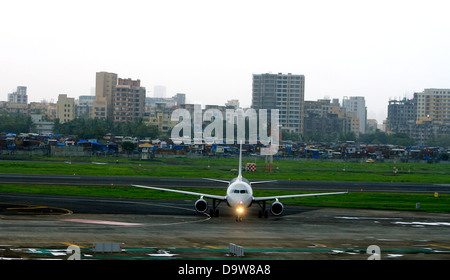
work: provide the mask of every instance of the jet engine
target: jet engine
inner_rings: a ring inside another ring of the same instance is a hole
[[[284,209],[284,208],[283,204],[278,201],[274,202],[271,206],[271,213],[276,216],[281,215]]]
[[[208,205],[207,201],[206,201],[202,198],[201,198],[195,202],[195,210],[200,213],[202,213],[206,211],[207,211],[208,207]]]

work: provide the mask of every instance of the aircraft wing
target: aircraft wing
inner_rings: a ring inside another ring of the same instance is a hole
[[[231,182],[229,181],[221,180],[217,179],[207,178],[203,178],[201,179],[208,180],[216,182],[224,183],[228,184]]]
[[[265,183],[276,182],[276,180],[269,180],[267,181],[262,181],[250,182],[250,185],[257,184],[261,184]]]
[[[333,192],[331,193],[321,193],[305,194],[287,195],[274,196],[266,197],[254,197],[253,200],[254,201],[256,202],[261,201],[275,200],[287,198],[307,197],[312,196],[331,195],[343,194],[347,194],[349,192]]]
[[[194,192],[186,191],[171,189],[154,187],[138,185],[132,185],[132,187],[144,188],[154,190],[164,191],[178,193],[188,195],[198,196],[206,198],[214,199],[219,200],[226,200],[226,197],[224,196],[220,196],[208,194]]]

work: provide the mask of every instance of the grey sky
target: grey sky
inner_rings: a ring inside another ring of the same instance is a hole
[[[113,72],[124,78],[141,79],[141,83],[153,96],[153,85],[165,85],[168,97],[178,92],[185,92],[190,103],[215,104],[223,105],[228,99],[240,99],[242,106],[250,106],[252,73],[278,72],[304,74],[306,79],[305,100],[312,100],[325,97],[342,99],[343,96],[365,96],[369,118],[385,119],[389,97],[411,97],[414,91],[421,91],[425,88],[450,88],[450,1],[346,1],[279,1],[196,1],[55,1],[42,0],[38,1],[2,1],[0,15],[0,100],[6,100],[8,94],[20,85],[28,86],[29,101],[57,99],[58,94],[65,93],[72,97],[89,94],[95,85],[95,71]]]

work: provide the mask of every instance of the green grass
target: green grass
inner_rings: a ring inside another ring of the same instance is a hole
[[[319,161],[314,160],[308,161],[274,160],[274,173],[263,173],[264,161],[257,159],[257,172],[244,172],[246,179],[337,181],[441,183],[447,185],[450,181],[450,164],[396,163],[399,173],[394,177],[392,173],[393,163],[366,163]],[[12,161],[0,161],[0,173],[36,174],[77,175],[129,176],[201,178],[205,177],[223,179],[230,179],[237,175],[229,170],[237,168],[238,158],[206,158],[196,159],[179,157],[181,158],[166,158],[138,163],[120,159],[121,163],[125,161],[132,164],[114,164],[102,165],[89,163],[69,163],[48,161],[42,162]],[[431,194],[403,194],[354,192],[346,195],[325,196],[291,199],[285,200],[286,204],[313,206],[349,207],[354,208],[385,209],[441,212],[450,212],[450,196],[442,193],[437,199]],[[186,196],[172,193],[152,191],[128,187],[55,186],[0,185],[0,192],[17,192],[97,196],[152,199],[186,199]],[[288,191],[263,191],[255,190],[255,196],[267,196],[277,194],[293,194]],[[226,188],[222,189],[199,189],[193,191],[223,195]],[[243,163],[250,162],[255,162],[255,159],[244,159]],[[421,202],[421,208],[416,210],[415,206],[417,202]]]
[[[298,198],[281,200],[287,205],[303,205],[301,206],[360,208],[365,209],[380,209],[438,212],[450,212],[450,195],[446,194],[440,194],[437,198],[432,194],[415,194],[381,193],[357,192],[352,192],[347,194],[339,195]],[[93,196],[120,198],[151,199],[198,199],[194,196],[188,196],[181,194],[148,190],[130,187],[105,187],[83,186],[64,186],[42,185],[0,185],[0,192],[33,193],[59,195],[70,195]],[[300,192],[284,191],[255,190],[254,196],[265,196],[295,194]],[[225,188],[223,189],[190,189],[190,191],[221,195],[225,194]],[[420,202],[420,209],[415,208],[417,202]]]
[[[244,176],[249,179],[303,180],[326,181],[360,181],[383,182],[450,183],[450,169],[448,164],[397,163],[398,174],[394,176],[392,172],[393,163],[359,163],[319,161],[295,161],[281,160],[274,162],[274,173],[264,172],[264,161],[257,160],[257,172],[245,172]],[[88,163],[36,162],[4,161],[0,163],[0,173],[46,174],[125,176],[174,177],[197,178],[206,177],[228,179],[236,175],[229,170],[237,168],[237,159],[226,158],[222,159],[204,159],[172,158],[170,159],[160,159],[140,164],[113,164],[103,165]],[[255,162],[250,159],[243,162]]]

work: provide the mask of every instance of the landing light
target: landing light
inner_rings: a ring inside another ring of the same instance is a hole
[[[243,213],[244,211],[243,207],[239,207],[235,210],[239,213]]]

